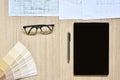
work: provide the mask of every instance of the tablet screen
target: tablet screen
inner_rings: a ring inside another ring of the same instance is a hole
[[[109,24],[107,23],[74,23],[74,75],[108,75],[109,71]]]

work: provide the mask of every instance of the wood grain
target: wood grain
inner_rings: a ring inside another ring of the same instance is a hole
[[[0,58],[1,58],[6,55],[9,50],[14,46],[17,41],[19,41],[23,43],[28,49],[32,54],[34,59],[37,66],[38,71],[38,75],[36,76],[24,79],[22,80],[120,80],[120,36],[120,19],[114,19],[94,20],[88,20],[90,21],[84,20],[59,20],[59,18],[57,17],[12,17],[8,16],[8,1],[10,0],[0,0],[0,42],[1,40],[0,47]],[[76,22],[109,22],[110,24],[110,41],[109,64],[109,71],[110,71],[108,76],[74,76],[73,73],[73,23]],[[22,27],[25,25],[34,24],[53,24],[51,23],[55,24],[55,28],[53,33],[49,35],[44,35],[38,34],[34,36],[29,36],[25,34]],[[71,32],[72,37],[71,42],[71,60],[69,65],[67,62],[67,33],[68,31]]]

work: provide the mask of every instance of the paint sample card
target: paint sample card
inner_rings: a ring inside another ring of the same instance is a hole
[[[8,54],[0,60],[0,80],[14,80],[23,78],[32,76],[37,75],[37,71],[35,63],[31,54],[26,48],[26,47],[19,42],[8,52]]]
[[[74,75],[108,75],[109,73],[109,24],[107,23],[75,23],[74,26]]]

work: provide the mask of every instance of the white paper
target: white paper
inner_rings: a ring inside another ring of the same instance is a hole
[[[59,5],[58,7],[59,4],[58,2],[60,1],[57,0],[9,0],[9,16],[58,16],[59,9]]]
[[[59,10],[60,14],[59,12],[60,16],[60,19],[94,19],[109,18],[120,18],[120,0],[60,0],[59,3],[59,8],[60,12]]]

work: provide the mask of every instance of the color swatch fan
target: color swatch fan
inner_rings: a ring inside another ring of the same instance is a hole
[[[8,52],[8,54],[0,60],[0,80],[14,80],[23,78],[32,76],[37,75],[37,71],[36,66],[32,57],[32,56],[28,50],[19,42]]]

